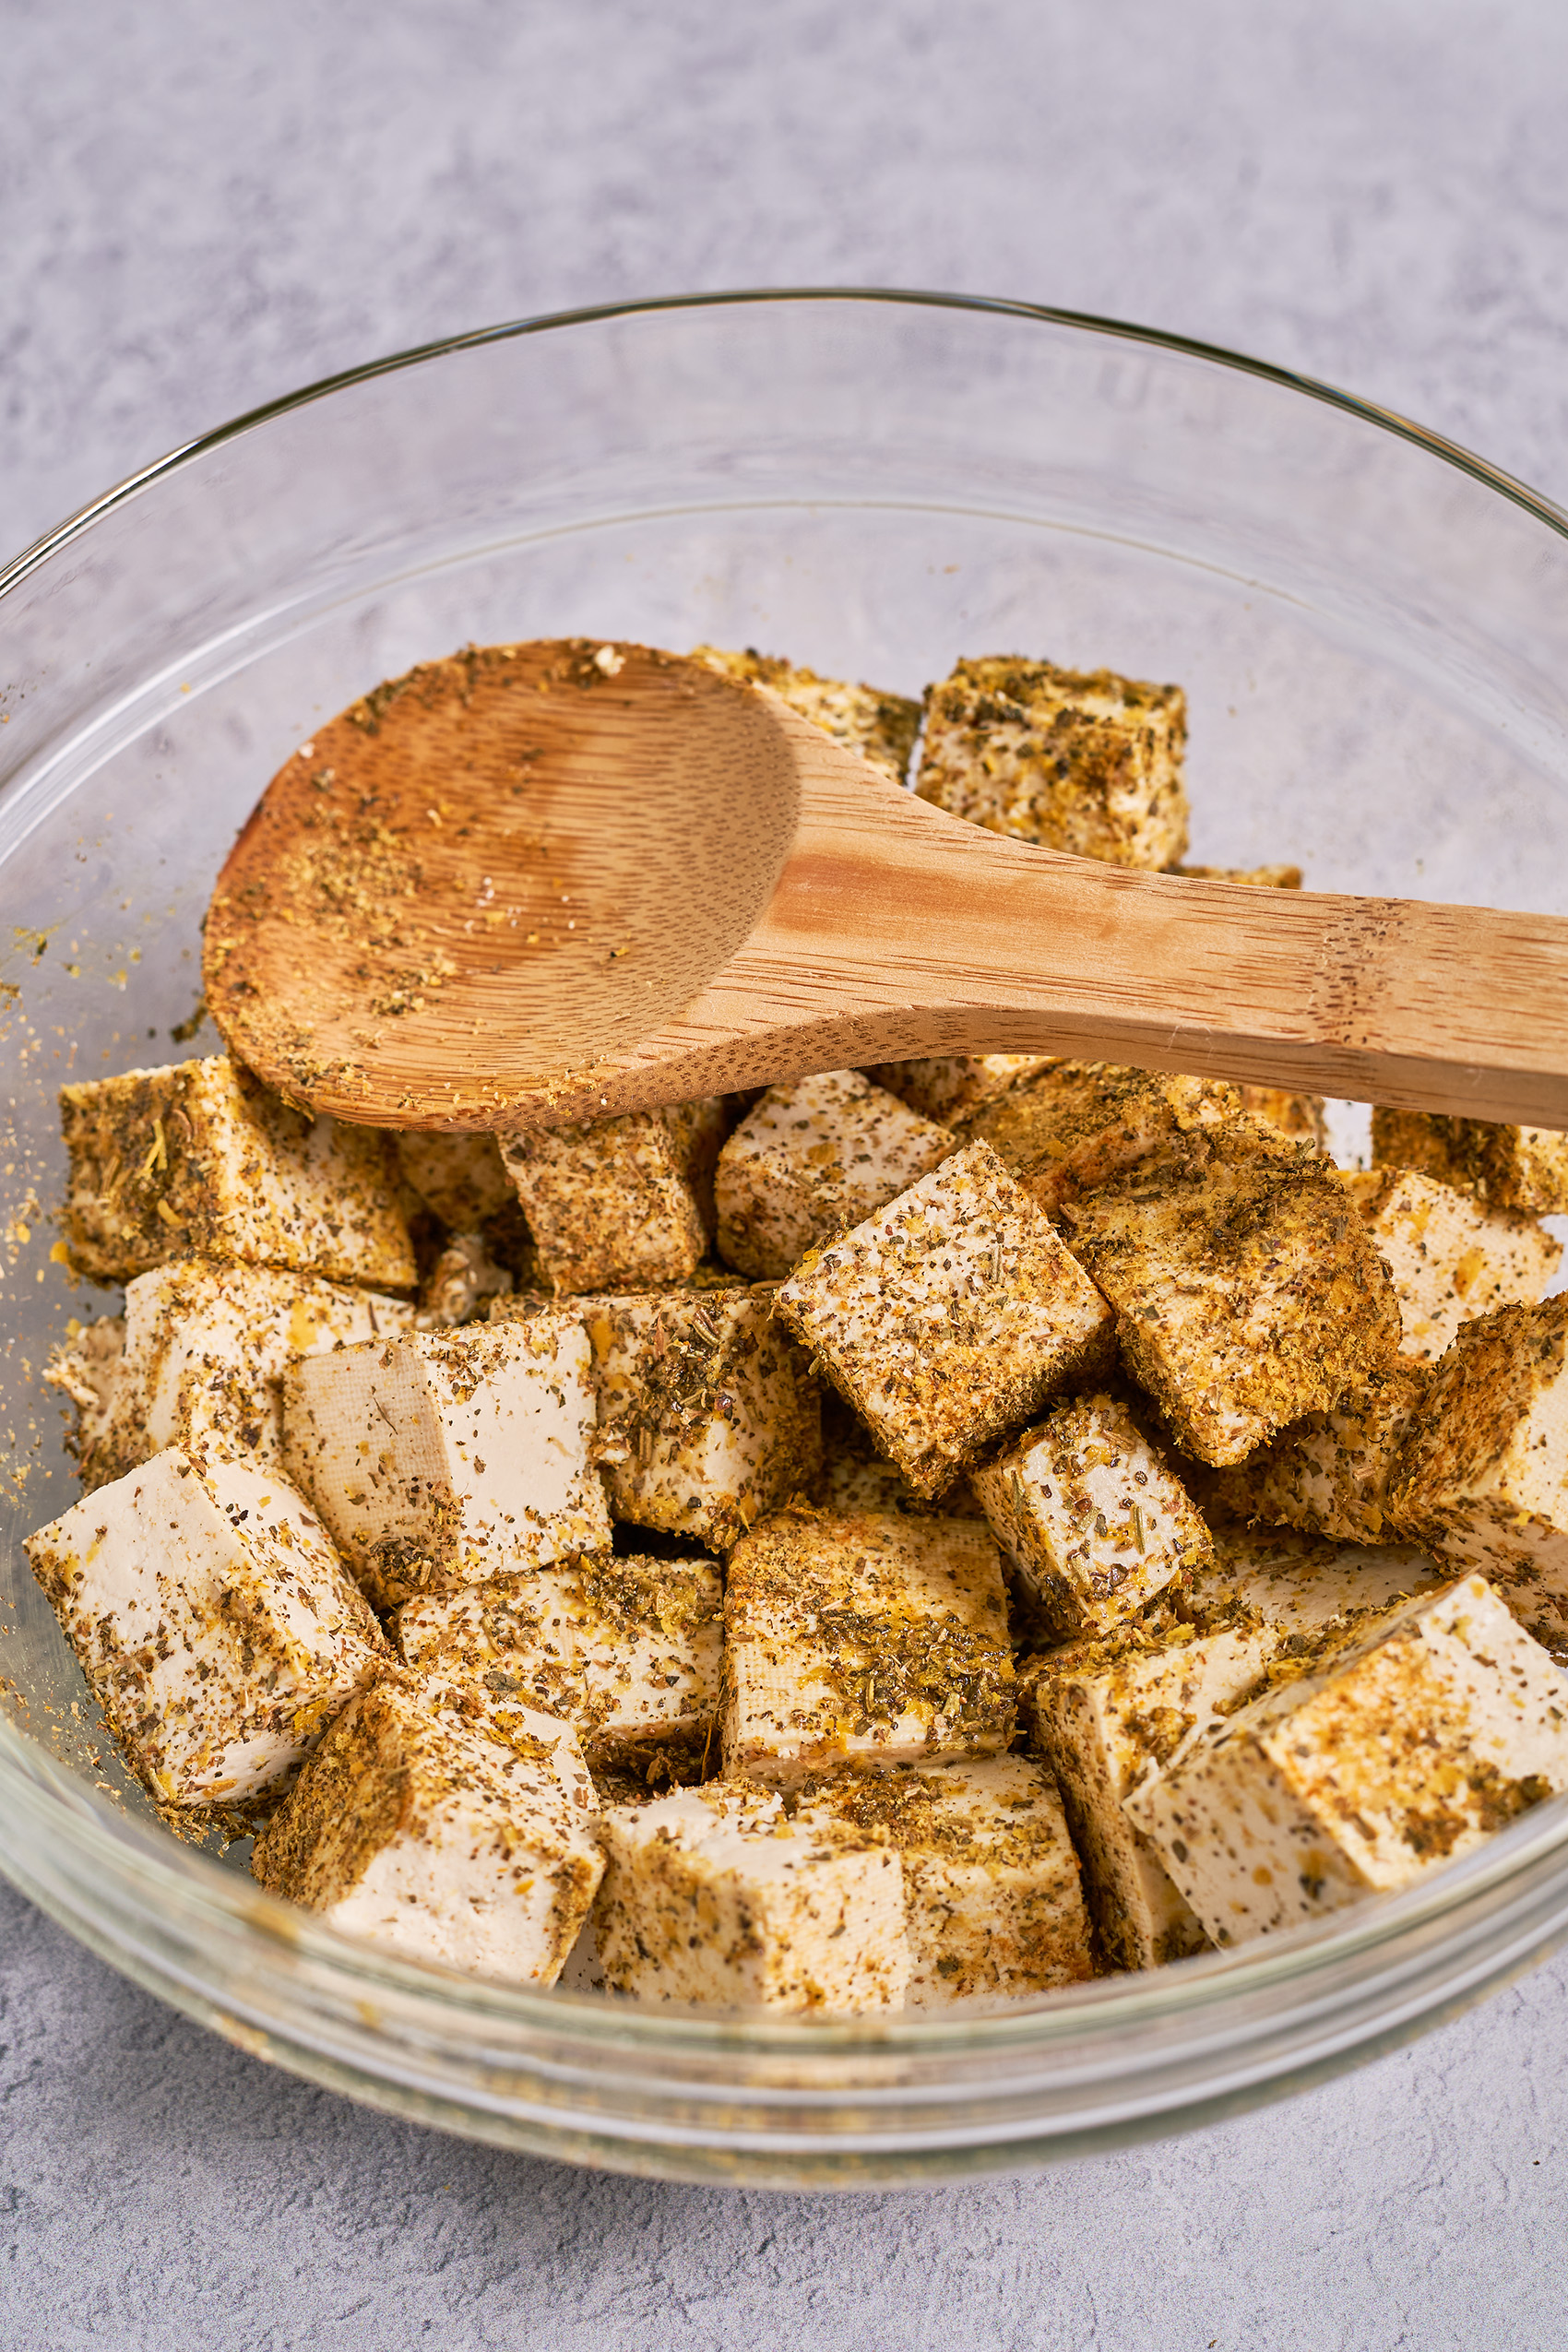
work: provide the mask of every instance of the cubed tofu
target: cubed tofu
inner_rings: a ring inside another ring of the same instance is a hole
[[[417,1322],[422,1329],[456,1328],[474,1320],[488,1319],[493,1302],[512,1293],[513,1275],[491,1257],[484,1234],[477,1230],[454,1232],[442,1247],[421,1285]]]
[[[1568,1213],[1568,1135],[1553,1130],[1379,1108],[1372,1114],[1372,1139],[1373,1166],[1415,1170],[1475,1195],[1490,1208],[1533,1216]]]
[[[1532,1307],[1510,1306],[1465,1324],[1435,1368],[1408,1429],[1389,1482],[1389,1514],[1448,1562],[1479,1569],[1532,1633],[1555,1650],[1568,1647],[1568,1293]]]
[[[588,1917],[604,1866],[595,1835],[596,1799],[579,1748],[568,1726],[540,1713],[505,1746],[458,1728],[413,1678],[393,1671],[359,1693],[338,1719],[255,1847],[252,1870],[264,1887],[316,1913],[325,1924],[404,1954],[509,1983],[553,1984]]]
[[[939,1502],[915,1491],[899,1469],[880,1452],[869,1431],[838,1393],[829,1389],[823,1397],[823,1464],[808,1492],[810,1501],[830,1513],[853,1515],[888,1512],[981,1518],[984,1515],[968,1479],[963,1478],[945,1490]]]
[[[971,1473],[971,1483],[993,1532],[1015,1563],[1030,1600],[1060,1640],[1109,1633],[1168,1586],[1183,1584],[1213,1553],[1207,1526],[1167,1460],[1142,1434],[1124,1404],[1103,1393],[1066,1402]]]
[[[916,789],[922,799],[992,830],[1063,851],[1133,867],[1159,870],[1181,859],[1188,840],[1188,805],[1182,776],[1186,731],[1185,697],[1179,687],[1135,681],[1106,671],[1077,672],[1014,656],[966,659],[928,692],[925,738]]]
[[[826,1372],[917,1491],[936,1495],[995,1442],[1036,1419],[1054,1396],[1103,1377],[1112,1360],[1112,1317],[1104,1299],[1062,1242],[1052,1225],[982,1142],[960,1150],[859,1226],[808,1256],[777,1295],[778,1313],[820,1358]]]
[[[109,1443],[125,1349],[125,1316],[99,1317],[84,1323],[72,1316],[64,1336],[53,1348],[41,1373],[44,1383],[60,1390],[76,1408],[74,1424],[65,1431],[65,1448],[76,1463],[86,1491],[122,1473],[105,1466],[115,1457]]]
[[[1229,1944],[1318,1918],[1372,1893],[1404,1888],[1477,1845],[1546,1797],[1568,1788],[1568,1676],[1515,1621],[1483,1577],[1474,1574],[1410,1600],[1297,1679],[1257,1697],[1172,1768],[1129,1798],[1128,1808],[1216,1943]]]
[[[502,1138],[502,1157],[527,1218],[545,1281],[555,1292],[572,1295],[682,1282],[691,1276],[708,1244],[698,1201],[686,1171],[687,1139],[674,1131],[662,1111],[647,1111],[551,1129],[538,1129]]]
[[[134,1767],[158,1800],[177,1807],[242,1800],[284,1776],[314,1745],[323,1728],[388,1654],[378,1626],[313,1512],[275,1469],[219,1458],[202,1464],[170,1447],[25,1540],[31,1566]]]
[[[524,1320],[407,1336],[297,1360],[284,1379],[284,1453],[291,1473],[309,1494],[377,1609],[611,1545],[611,1525],[601,1480],[590,1456],[597,1421],[589,1340],[577,1316],[550,1308]]]
[[[844,747],[900,783],[904,780],[922,715],[921,702],[862,684],[819,677],[814,671],[753,650],[726,650],[706,645],[695,648],[692,657],[731,676],[767,688]]]
[[[580,1307],[593,1346],[600,1422],[597,1451],[613,1518],[701,1540],[721,1550],[810,1483],[821,1464],[820,1395],[807,1354],[773,1313],[770,1290],[693,1290],[584,1300]]]
[[[1088,1978],[1095,1973],[1079,1870],[1056,1785],[1051,1775],[1023,1756],[1008,1755],[914,1770],[841,1774],[811,1788],[796,1820],[823,1813],[885,1838],[901,1856],[910,1972],[905,1998],[909,2008],[933,2008],[963,1999],[1022,1997]]]
[[[750,1104],[749,1099],[734,1095],[715,1095],[664,1106],[663,1114],[682,1171],[697,1203],[705,1235],[710,1241],[716,1229],[715,1182],[719,1157],[723,1144]]]
[[[386,1336],[412,1326],[414,1310],[405,1300],[273,1268],[183,1258],[133,1278],[126,1288],[121,1347],[112,1372],[101,1372],[101,1404],[83,1410],[77,1443],[77,1465],[88,1491],[117,1479],[166,1446],[177,1445],[194,1457],[218,1454],[280,1462],[282,1377],[292,1358]],[[102,1363],[94,1341],[78,1333],[53,1360],[44,1376],[75,1392],[88,1385],[86,1367]]]
[[[1241,1461],[1281,1427],[1327,1406],[1398,1341],[1398,1311],[1389,1278],[1334,1170],[1312,1150],[1245,1127],[1228,1126],[1182,1134],[1154,1160],[1063,1208],[1074,1251],[1114,1308],[1123,1360],[1133,1377],[1150,1394],[1182,1447],[1217,1467]]]
[[[1382,1168],[1343,1174],[1341,1180],[1361,1215],[1374,1247],[1389,1270],[1402,1314],[1401,1351],[1429,1361],[1443,1354],[1463,1322],[1505,1304],[1535,1304],[1562,1257],[1560,1244],[1533,1218],[1483,1206],[1476,1195],[1414,1170]]]
[[[1304,1416],[1241,1464],[1215,1474],[1206,1502],[1218,1503],[1228,1515],[1266,1526],[1280,1526],[1348,1542],[1375,1544],[1400,1531],[1389,1503],[1387,1486],[1408,1428],[1425,1395],[1431,1377],[1427,1365],[1394,1352],[1365,1372],[1330,1408]]]
[[[982,1521],[890,1515],[835,1515],[801,1509],[780,1513],[743,1538],[730,1556],[725,1603],[726,1701],[722,1732],[725,1772],[785,1786],[843,1762],[877,1766],[993,1753],[1008,1746],[1016,1711],[1005,1591],[997,1547]]]
[[[921,1116],[952,1126],[976,1113],[986,1105],[1055,1065],[1056,1057],[1019,1052],[915,1059],[873,1066],[864,1074]]]
[[[458,1231],[477,1230],[489,1218],[503,1211],[515,1197],[512,1184],[503,1163],[496,1137],[492,1134],[457,1134],[409,1130],[398,1133],[397,1146],[401,1176],[439,1220]]]
[[[1061,1061],[968,1119],[962,1129],[967,1139],[986,1141],[1025,1190],[1048,1212],[1173,1149],[1188,1134],[1235,1123],[1241,1111],[1240,1091],[1222,1082],[1168,1075],[1119,1065]]]
[[[600,1968],[610,1989],[650,2001],[755,2007],[790,2013],[850,2013],[899,2008],[909,1974],[900,1858],[897,1850],[846,1825],[810,1816],[789,1820],[778,1797],[748,1787],[709,1783],[645,1805],[609,1809],[599,1819],[608,1867],[593,1920]]]
[[[63,1087],[60,1100],[70,1168],[65,1225],[72,1259],[84,1273],[118,1282],[177,1258],[204,1256],[309,1271],[340,1282],[395,1290],[413,1289],[417,1275],[407,1225],[398,1204],[398,1175],[392,1142],[383,1132],[309,1116],[265,1087],[241,1063],[219,1056]]]
[[[1350,1549],[1268,1536],[1227,1539],[1213,1564],[1194,1578],[1188,1621],[1129,1626],[1111,1640],[1073,1645],[1026,1661],[1020,1671],[1025,1716],[1039,1752],[1060,1785],[1103,1951],[1115,1968],[1150,1968],[1205,1948],[1205,1930],[1125,1806],[1132,1795],[1177,1762],[1264,1682],[1272,1663],[1314,1644],[1330,1626],[1347,1632],[1383,1615],[1397,1599],[1435,1584],[1434,1563],[1415,1548]]]
[[[857,1224],[936,1165],[954,1146],[948,1128],[916,1113],[856,1071],[839,1071],[770,1088],[727,1141],[719,1158],[716,1183],[719,1253],[741,1271],[766,1280],[787,1276],[814,1243],[845,1225]]]
[[[1327,1149],[1326,1106],[1322,1097],[1264,1086],[1241,1084],[1235,1088],[1243,1111],[1289,1138],[1311,1142],[1319,1151]]]
[[[707,1559],[661,1560],[604,1553],[562,1566],[516,1574],[408,1603],[396,1615],[396,1641],[408,1666],[473,1692],[491,1713],[523,1705],[571,1722],[591,1755],[649,1743],[705,1740],[714,1723],[722,1649],[722,1583],[717,1563]]]

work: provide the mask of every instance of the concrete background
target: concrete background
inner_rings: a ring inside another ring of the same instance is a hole
[[[530,311],[647,292],[811,281],[942,286],[1101,310],[1230,344],[1348,385],[1460,438],[1547,491],[1568,498],[1568,13],[1558,0],[971,0],[964,6],[826,0],[481,0],[117,6],[0,3],[0,545],[15,549],[117,477],[226,414],[379,351]],[[982,2352],[1082,2346],[1271,2352],[1568,2344],[1562,2241],[1568,2218],[1568,1962],[1557,1964],[1413,2049],[1288,2107],[1177,2142],[1028,2180],[842,2201],[676,2189],[579,2175],[400,2127],[266,2072],[142,1997],[0,1888],[0,2346],[255,2352],[417,2346],[642,2352],[790,2344],[803,2352],[900,2352],[937,2337]]]

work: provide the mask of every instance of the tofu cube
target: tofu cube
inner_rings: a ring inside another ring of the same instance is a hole
[[[1372,1112],[1372,1137],[1373,1165],[1418,1171],[1478,1197],[1490,1209],[1535,1216],[1568,1213],[1568,1135],[1550,1130],[1379,1108]]]
[[[948,678],[928,689],[925,740],[916,789],[921,798],[989,829],[1069,853],[1149,870],[1166,868],[1182,856],[1188,839],[1188,806],[1182,775],[1186,730],[1185,698],[1179,687],[1147,683],[1101,671],[1085,674],[1011,656],[961,660]]]
[[[298,1360],[285,1376],[284,1453],[291,1472],[311,1498],[377,1609],[581,1552],[610,1549],[611,1526],[602,1483],[590,1457],[596,1420],[589,1342],[578,1318],[551,1308],[528,1319],[446,1332],[420,1332]]]
[[[715,1182],[719,1152],[732,1129],[750,1104],[748,1098],[717,1094],[663,1107],[663,1114],[680,1167],[697,1204],[706,1238],[711,1240],[717,1226]]]
[[[994,1443],[1035,1419],[1054,1396],[1103,1376],[1111,1363],[1111,1311],[1051,1226],[985,1144],[960,1150],[859,1226],[809,1255],[778,1294],[778,1311],[820,1359],[830,1376],[918,1493],[936,1495]]]
[[[730,1557],[725,1601],[726,1703],[722,1730],[724,1772],[784,1786],[843,1762],[879,1766],[998,1752],[1012,1739],[1016,1706],[1005,1590],[996,1545],[980,1521],[878,1515],[834,1516],[803,1509],[782,1512],[743,1538]]]
[[[474,1693],[491,1714],[521,1705],[569,1722],[591,1756],[653,1742],[705,1740],[714,1723],[722,1649],[722,1583],[717,1562],[704,1559],[667,1560],[604,1553],[562,1566],[516,1574],[406,1603],[395,1619],[397,1645],[409,1667]]]
[[[1166,1075],[1121,1065],[1060,1061],[965,1121],[965,1137],[986,1142],[1031,1197],[1049,1212],[1170,1151],[1187,1134],[1235,1123],[1241,1112],[1240,1090],[1222,1082]]]
[[[753,650],[726,650],[706,645],[695,648],[692,657],[730,676],[767,688],[845,748],[902,784],[921,725],[921,702],[861,684],[820,677],[812,671]]]
[[[1130,1798],[1128,1807],[1216,1943],[1229,1944],[1315,1919],[1375,1892],[1402,1889],[1467,1851],[1546,1797],[1568,1788],[1568,1677],[1513,1619],[1483,1577],[1473,1575],[1408,1601],[1367,1633],[1298,1678],[1254,1699],[1171,1769]]]
[[[778,1795],[711,1782],[644,1805],[607,1810],[599,1820],[608,1866],[593,1921],[603,1978],[612,1990],[650,2001],[748,2006],[788,2013],[849,2014],[899,2008],[909,1972],[899,1854],[837,1822],[786,1817]]]
[[[435,1217],[447,1226],[461,1232],[477,1230],[490,1218],[504,1211],[516,1197],[494,1134],[447,1134],[407,1129],[397,1135],[397,1149],[401,1176]]]
[[[686,1138],[674,1132],[662,1111],[650,1111],[503,1137],[502,1157],[527,1218],[545,1281],[556,1293],[571,1295],[683,1282],[693,1273],[708,1243],[698,1202],[686,1172]]]
[[[1188,1621],[1128,1626],[1117,1638],[1066,1646],[1025,1662],[1019,1672],[1024,1714],[1039,1752],[1058,1780],[1103,1952],[1115,1968],[1154,1967],[1205,1948],[1206,1930],[1126,1805],[1129,1798],[1179,1763],[1263,1682],[1272,1663],[1314,1644],[1330,1626],[1347,1631],[1382,1616],[1398,1598],[1434,1584],[1434,1564],[1414,1548],[1350,1549],[1266,1536],[1230,1539],[1194,1578]]]
[[[1327,1149],[1326,1107],[1323,1097],[1264,1086],[1239,1084],[1235,1089],[1242,1111],[1287,1137],[1311,1143],[1321,1152]]]
[[[1381,1167],[1340,1177],[1393,1280],[1402,1317],[1401,1352],[1429,1361],[1442,1355],[1464,1322],[1501,1305],[1536,1303],[1562,1259],[1561,1246],[1532,1218],[1483,1206],[1477,1196],[1417,1170]]]
[[[86,1323],[71,1316],[63,1337],[53,1347],[41,1373],[45,1384],[59,1389],[76,1408],[74,1424],[65,1434],[65,1443],[87,1491],[121,1474],[125,1466],[108,1467],[119,1457],[108,1443],[120,1383],[125,1346],[125,1316],[99,1317]]]
[[[719,1153],[716,1182],[719,1253],[741,1271],[766,1280],[786,1277],[814,1243],[843,1226],[857,1224],[935,1166],[954,1146],[948,1128],[920,1116],[856,1071],[839,1071],[770,1088],[742,1123]]]
[[[612,1517],[727,1549],[752,1525],[807,1487],[821,1461],[820,1396],[806,1352],[774,1315],[771,1291],[740,1289],[686,1289],[583,1301],[583,1313],[593,1347],[600,1422],[598,1451]]]
[[[1390,1507],[1387,1487],[1405,1436],[1430,1383],[1429,1367],[1405,1355],[1392,1354],[1367,1370],[1332,1406],[1293,1423],[1240,1466],[1216,1473],[1208,1500],[1236,1517],[1350,1542],[1376,1544],[1399,1531],[1399,1521]]]
[[[324,1727],[387,1654],[378,1626],[315,1515],[275,1469],[218,1458],[200,1463],[170,1447],[25,1540],[30,1562],[136,1771],[157,1799],[176,1808],[242,1800],[282,1777],[310,1751]]]
[[[1213,1554],[1208,1527],[1171,1468],[1140,1431],[1123,1403],[1101,1393],[1064,1403],[971,1474],[971,1483],[997,1540],[1011,1556],[1029,1598],[1060,1639],[1108,1633],[1172,1584],[1181,1585]]]
[[[916,1491],[893,1463],[879,1452],[868,1430],[837,1392],[829,1390],[823,1398],[823,1466],[809,1490],[810,1500],[831,1514],[856,1515],[865,1513],[913,1513],[920,1515],[984,1518],[981,1507],[968,1479],[960,1479],[944,1491],[939,1503]]]
[[[812,1790],[795,1823],[827,1816],[884,1838],[901,1858],[910,1972],[904,2001],[909,2008],[936,2008],[962,1999],[1022,1997],[1089,1978],[1095,1973],[1078,1864],[1054,1780],[1037,1764],[1018,1755],[895,1772],[843,1774]]]
[[[1059,1057],[1018,1052],[915,1059],[876,1065],[865,1071],[866,1077],[886,1089],[920,1115],[953,1127],[992,1101],[1052,1067]]]
[[[293,1358],[389,1336],[412,1326],[413,1308],[404,1300],[267,1267],[183,1258],[135,1277],[126,1285],[122,1346],[98,1410],[84,1409],[77,1442],[77,1465],[88,1491],[117,1479],[166,1446],[177,1445],[195,1458],[219,1454],[281,1464],[282,1378]],[[44,1375],[65,1386],[75,1380],[78,1336]]]
[[[1063,1208],[1074,1250],[1114,1309],[1123,1360],[1131,1375],[1151,1395],[1182,1447],[1219,1467],[1243,1460],[1279,1428],[1327,1406],[1397,1342],[1398,1311],[1388,1277],[1336,1173],[1317,1154],[1242,1126],[1182,1134],[1158,1158]]]
[[[598,1817],[592,1786],[573,1732],[549,1716],[534,1714],[505,1746],[461,1729],[438,1708],[439,1694],[392,1670],[358,1694],[336,1722],[255,1847],[252,1870],[264,1887],[315,1912],[326,1925],[406,1955],[508,1983],[554,1984],[588,1916],[604,1867],[592,1827]]]
[[[1556,1651],[1568,1647],[1568,1297],[1562,1293],[1533,1308],[1512,1305],[1464,1325],[1436,1368],[1408,1429],[1390,1479],[1388,1509],[1400,1525],[1453,1565],[1479,1569],[1536,1637]]]
[[[72,1259],[82,1272],[118,1282],[177,1258],[202,1256],[308,1271],[337,1281],[394,1290],[414,1289],[416,1271],[408,1229],[398,1203],[398,1175],[391,1139],[380,1131],[310,1117],[266,1088],[240,1063],[219,1056],[63,1087],[59,1099],[70,1163],[65,1223]]]

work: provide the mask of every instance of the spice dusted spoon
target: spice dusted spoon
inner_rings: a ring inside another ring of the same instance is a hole
[[[206,1001],[234,1054],[301,1105],[360,1123],[463,1131],[560,1123],[837,1067],[973,1051],[1057,1052],[1520,1123],[1568,1128],[1568,920],[1381,898],[1324,896],[1164,876],[1078,859],[989,833],[919,802],[764,690],[658,649],[565,639],[468,650],[388,682],[317,731],[269,784],[221,871],[205,932]]]

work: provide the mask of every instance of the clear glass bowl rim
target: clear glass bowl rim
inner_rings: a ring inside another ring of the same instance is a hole
[[[496,2100],[438,2095],[423,2065],[376,2064],[364,2037],[332,2026],[326,2009],[299,2016],[300,2034],[279,2033],[272,2002],[248,2002],[242,1984],[183,1971],[173,1947],[208,1930],[244,1950],[280,1995],[313,1978],[361,2013],[382,2000],[404,2018],[417,2012],[478,2059],[529,2061],[563,2036],[613,2063],[670,2061],[690,2094],[723,2096],[727,2065],[742,2063],[732,2087],[745,2100],[744,2061],[777,2061],[785,2071],[763,2102],[899,2099],[911,2059],[997,2061],[1062,2051],[1083,2030],[1216,2026],[1225,2005],[1255,1998],[1268,2008],[1322,2018],[1333,2006],[1337,1981],[1443,1921],[1515,1889],[1510,1920],[1455,1973],[1413,1963],[1407,2000],[1394,1991],[1360,2031],[1276,2042],[1225,2091],[1160,2093],[1151,2078],[1141,2115],[1079,2129],[1063,2114],[993,2135],[991,2165],[1168,2130],[1269,2097],[1408,2037],[1539,1958],[1568,1935],[1568,1797],[1550,1802],[1423,1884],[1347,1912],[1338,1927],[1315,1927],[1137,1977],[1110,1978],[987,2014],[826,2023],[656,2011],[483,1982],[345,1941],[205,1858],[128,1820],[76,1781],[66,1789],[38,1746],[0,1716],[0,1784],[12,1812],[0,1841],[6,1874],[110,1963],[205,2023],[306,2074],[449,2127],[632,2169],[714,2177],[697,2147],[742,2149],[755,2135],[717,2121],[673,2160],[650,2111],[636,2124],[605,2111],[603,2140],[552,2129],[548,2110],[517,2103],[517,2130],[495,2129]],[[107,516],[184,466],[285,414],[369,381],[491,344],[647,315],[754,305],[872,303],[997,315],[1111,338],[1234,370],[1335,409],[1415,445],[1515,504],[1565,540],[1568,512],[1476,454],[1395,412],[1316,379],[1194,339],[1087,313],[987,297],[880,288],[808,286],[659,297],[540,315],[415,347],[317,380],[189,440],[87,504],[0,568],[0,600]],[[66,1853],[115,1885],[118,1932],[71,1898],[49,1856]],[[861,2181],[902,2178],[897,2129],[860,2140],[874,2155]],[[969,2143],[961,2126],[938,2151],[944,2170]],[[789,2156],[777,2170],[747,2165],[734,2178],[790,2178]],[[140,1911],[147,1936],[124,1933]]]

